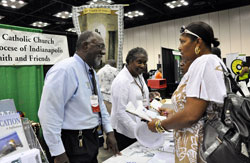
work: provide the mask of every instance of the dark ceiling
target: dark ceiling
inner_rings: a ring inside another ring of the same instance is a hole
[[[187,6],[171,9],[164,4],[164,3],[173,1],[171,0],[112,0],[116,4],[129,4],[129,6],[124,7],[124,12],[132,11],[136,10],[144,12],[144,16],[132,18],[124,17],[124,22],[125,28],[128,28],[143,25],[174,19],[184,17],[205,13],[227,9],[238,7],[250,4],[250,0],[185,0],[190,4]],[[63,19],[52,16],[56,13],[62,11],[67,11],[71,12],[72,6],[77,6],[86,5],[87,0],[23,0],[29,4],[19,9],[6,8],[0,5],[0,15],[5,16],[4,18],[0,20],[0,24],[6,24],[25,27],[33,27],[29,25],[35,21],[44,21],[52,24],[42,29],[52,32],[65,32],[65,30],[69,28],[73,28],[72,18],[67,19]]]

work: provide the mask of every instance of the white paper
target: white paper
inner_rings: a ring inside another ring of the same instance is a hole
[[[24,152],[21,152],[11,156],[7,157],[5,157],[5,159],[0,162],[3,163],[14,163],[12,162],[19,163],[42,163],[39,149],[34,148],[34,149],[29,150]]]
[[[149,121],[151,121],[151,118],[147,115],[146,110],[143,106],[139,105],[138,108],[134,108],[136,107],[131,103],[133,102],[129,102],[126,107],[126,111],[135,115],[141,118],[142,119]]]
[[[150,104],[150,107],[158,111],[160,110],[158,109],[162,107],[162,103],[154,99]]]
[[[239,81],[239,85],[245,96],[249,97],[250,95],[250,93],[248,89],[245,81],[241,81],[240,83]]]

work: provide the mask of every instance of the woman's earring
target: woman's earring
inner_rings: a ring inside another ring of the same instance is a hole
[[[197,47],[195,47],[195,54],[198,55],[199,55],[200,51],[200,49],[197,45]]]

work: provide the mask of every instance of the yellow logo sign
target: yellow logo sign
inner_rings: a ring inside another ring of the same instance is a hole
[[[82,13],[83,15],[86,14],[103,13],[101,14],[111,14],[111,9],[107,8],[88,8],[84,9]]]

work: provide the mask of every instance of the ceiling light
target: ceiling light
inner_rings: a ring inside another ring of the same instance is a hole
[[[21,0],[3,0],[0,2],[0,6],[1,5],[5,7],[10,7],[14,9],[18,9],[26,5],[27,3]]]
[[[65,31],[72,32],[76,32],[76,29],[74,28],[70,28]]]
[[[189,3],[185,1],[184,3],[183,1],[183,5],[187,6],[188,4]]]
[[[37,22],[33,22],[31,25],[31,26],[38,27],[45,27],[49,25],[50,25],[50,24],[46,22],[36,21]]]
[[[131,11],[129,12],[124,14],[124,16],[131,18],[141,16],[145,15],[143,14],[145,13],[138,11]]]
[[[72,17],[72,13],[71,13],[67,11],[61,11],[63,12],[59,12],[53,15],[53,16],[65,19]]]
[[[91,0],[93,1],[88,1],[87,4],[91,5],[96,4],[100,4],[109,5],[115,3],[111,0]]]
[[[174,1],[166,3],[165,4],[165,5],[173,9],[173,8],[177,7],[186,6],[188,5],[188,2],[184,0],[176,0],[178,1]]]

